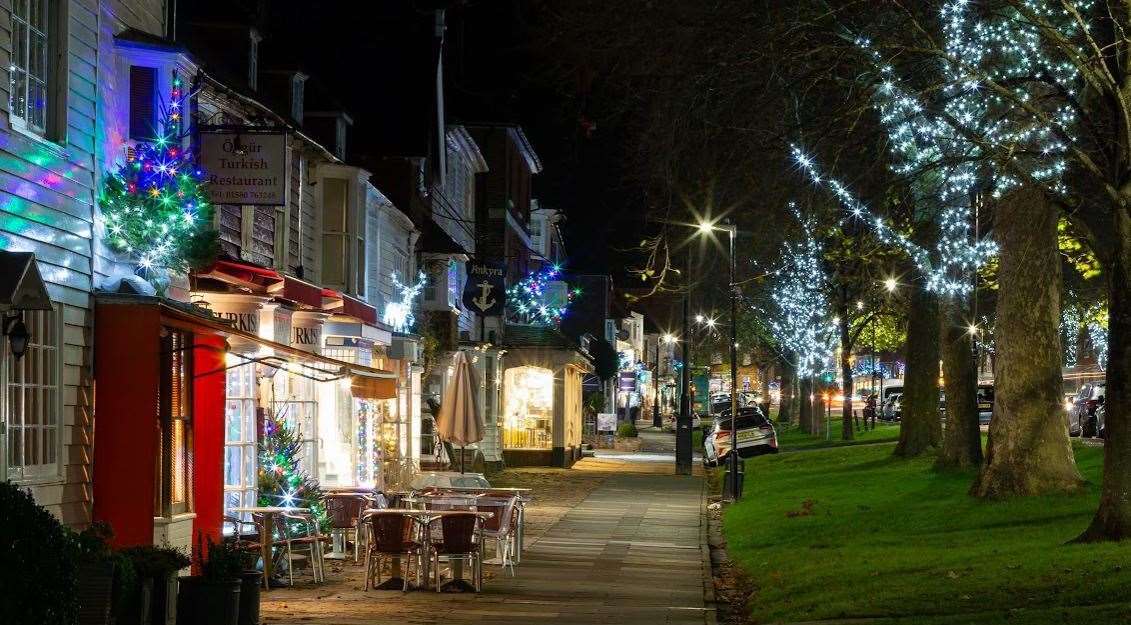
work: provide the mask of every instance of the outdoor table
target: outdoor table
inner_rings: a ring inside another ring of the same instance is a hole
[[[363,517],[373,514],[388,514],[399,513],[411,517],[419,523],[424,528],[422,546],[427,554],[431,538],[430,526],[433,521],[445,515],[464,514],[469,511],[441,510],[428,510],[403,508],[387,509],[375,509],[367,509],[362,512]],[[380,585],[379,589],[396,589],[404,586],[403,574],[400,557],[393,556],[389,579]],[[458,579],[462,577],[462,570],[463,564],[460,559],[452,563],[453,577]],[[426,556],[423,560],[424,566],[423,576],[425,580],[429,579],[429,560]],[[485,512],[474,512],[482,519],[487,519],[493,517],[495,513]]]
[[[516,508],[517,513],[515,539],[515,564],[521,563],[522,552],[524,547],[525,504],[533,500],[532,488],[478,487],[447,487],[442,490],[454,492],[461,492],[485,494],[498,493],[509,493],[518,497]]]
[[[273,540],[274,518],[276,514],[291,513],[309,513],[311,508],[289,507],[278,507],[269,506],[265,507],[243,507],[231,508],[231,512],[257,514],[262,514],[263,520],[260,530],[260,541],[264,566],[264,586],[269,589],[269,581],[273,575],[274,564],[273,553]]]

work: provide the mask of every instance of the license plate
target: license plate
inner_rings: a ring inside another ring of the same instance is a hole
[[[737,434],[737,439],[739,443],[752,442],[761,438],[761,433],[756,430],[748,430],[746,431],[739,431]]]

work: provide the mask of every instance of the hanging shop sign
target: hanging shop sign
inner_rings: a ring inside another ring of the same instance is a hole
[[[635,371],[621,371],[619,374],[619,382],[618,386],[619,390],[627,392],[635,392],[637,388],[637,377]]]
[[[279,206],[286,205],[288,189],[287,179],[289,155],[286,132],[269,133],[255,132],[249,127],[245,133],[229,128],[221,130],[202,129],[200,133],[201,152],[200,157],[202,167],[207,173],[207,189],[214,204]]]
[[[467,263],[467,278],[463,294],[463,302],[466,308],[471,311],[483,316],[497,316],[503,314],[505,306],[505,263],[500,259],[487,259],[479,261],[471,261]]]

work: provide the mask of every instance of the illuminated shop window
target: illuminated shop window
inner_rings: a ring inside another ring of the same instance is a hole
[[[547,369],[527,366],[507,369],[504,376],[505,386],[506,408],[504,426],[504,448],[526,448],[549,449],[552,445],[553,400],[553,372]]]

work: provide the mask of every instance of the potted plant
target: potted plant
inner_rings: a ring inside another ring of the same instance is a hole
[[[642,446],[642,441],[638,437],[638,431],[634,423],[630,421],[619,425],[617,429],[614,445],[614,449],[620,451],[639,451]]]
[[[76,550],[76,568],[78,612],[77,624],[82,625],[107,625],[113,612],[115,594],[121,597],[122,589],[131,585],[132,570],[126,566],[119,567],[119,558],[110,550],[110,542],[113,535],[108,524],[96,522],[72,537]],[[116,570],[121,575],[115,580]]]
[[[0,528],[0,551],[3,561],[0,572],[0,613],[5,623],[33,623],[45,625],[73,625],[77,611],[75,563],[75,546],[72,538],[56,517],[36,503],[28,492],[4,480],[0,485],[0,508],[3,518]]]
[[[168,615],[175,614],[176,598],[176,573],[190,564],[190,559],[180,551],[172,548],[143,545],[122,550],[118,553],[131,563],[135,573],[135,584],[125,592],[125,604],[117,620],[124,625],[164,625],[170,620]]]
[[[243,551],[241,554],[242,572],[240,576],[241,583],[239,619],[239,625],[259,625],[259,606],[261,590],[261,584],[263,580],[263,572],[255,568],[260,556],[259,551]]]
[[[209,537],[207,541],[207,552],[198,536],[198,551],[200,575],[180,578],[177,625],[238,625],[240,601],[242,562],[240,553],[232,544],[225,542],[216,543]]]

